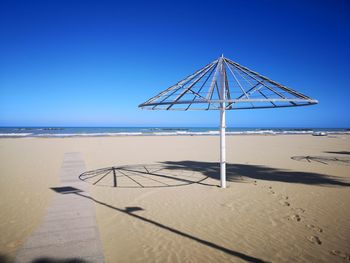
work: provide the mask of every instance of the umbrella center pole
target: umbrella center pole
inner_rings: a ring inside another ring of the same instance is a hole
[[[226,125],[225,113],[226,105],[225,101],[226,97],[226,86],[225,88],[226,74],[224,64],[224,59],[223,55],[222,55],[219,61],[220,77],[220,90],[219,94],[222,101],[220,104],[220,184],[221,188],[226,188],[226,151],[225,147],[226,143],[225,137]]]
[[[226,128],[225,111],[225,103],[221,103],[220,112],[220,184],[221,188],[226,188],[226,149],[225,144],[226,146],[225,133]]]

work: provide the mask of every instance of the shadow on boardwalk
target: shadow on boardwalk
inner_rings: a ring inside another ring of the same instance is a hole
[[[64,259],[57,259],[46,257],[41,257],[43,258],[39,258],[29,262],[32,263],[89,263],[86,261],[78,258]],[[0,263],[17,263],[13,259],[8,256],[4,255],[5,254],[0,254]]]

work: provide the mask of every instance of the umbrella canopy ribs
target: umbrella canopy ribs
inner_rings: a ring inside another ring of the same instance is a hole
[[[222,56],[165,90],[138,106],[143,109],[160,110],[220,110],[220,169],[221,187],[226,188],[225,136],[225,110],[255,109],[304,106],[317,104],[318,101],[285,86],[239,64]]]

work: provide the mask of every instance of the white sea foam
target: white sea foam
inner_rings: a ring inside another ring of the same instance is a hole
[[[153,129],[156,130],[152,132],[146,131],[122,132],[112,132],[84,133],[17,133],[13,132],[7,133],[0,133],[0,137],[47,137],[57,137],[55,138],[64,137],[98,137],[121,136],[218,136],[220,132],[217,130],[187,131],[174,129],[173,131],[162,131],[159,129]],[[300,134],[312,134],[316,131],[312,130],[291,130],[275,129],[277,130],[269,129],[264,130],[250,130],[234,131],[226,130],[226,135],[277,135]],[[336,131],[325,131],[328,134],[350,134],[350,130]]]
[[[155,132],[148,134],[151,135],[162,136],[166,136],[173,135],[171,136],[175,135],[179,135],[175,132]]]
[[[326,133],[331,134],[350,134],[350,131],[326,131]]]
[[[179,135],[187,135],[192,132],[182,131],[176,131],[176,134]]]
[[[0,133],[0,137],[23,137],[31,135],[33,133]]]
[[[288,131],[281,131],[278,133],[283,134],[311,134],[315,132],[310,130],[304,130],[306,131],[301,130],[295,131],[297,130],[293,131],[295,130],[290,131],[286,130]]]
[[[143,133],[139,132],[120,132],[118,133],[75,133],[49,134],[36,134],[35,137],[91,137],[110,136],[130,136],[143,135]]]

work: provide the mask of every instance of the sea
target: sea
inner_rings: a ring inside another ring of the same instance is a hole
[[[0,127],[0,137],[4,138],[33,137],[95,137],[118,136],[200,136],[207,135],[214,136],[219,134],[219,131],[217,127]],[[257,135],[304,134],[318,135],[339,134],[350,134],[350,128],[240,128],[226,127],[226,135]]]

